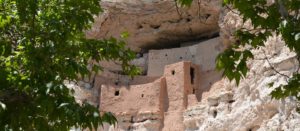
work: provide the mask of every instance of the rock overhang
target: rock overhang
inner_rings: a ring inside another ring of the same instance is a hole
[[[210,38],[218,34],[219,31],[218,22],[221,5],[219,0],[202,0],[200,4],[195,0],[191,7],[180,7],[175,4],[173,0],[165,0],[161,1],[155,0],[145,0],[141,1],[135,0],[105,0],[101,2],[104,12],[95,18],[95,22],[91,30],[86,33],[88,38],[106,38],[113,37],[120,38],[120,34],[123,32],[128,32],[130,36],[125,40],[130,48],[136,51],[140,51],[141,48],[158,48],[175,45],[185,41],[198,40],[204,38]]]

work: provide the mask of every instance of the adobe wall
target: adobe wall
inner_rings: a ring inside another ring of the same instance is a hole
[[[101,87],[103,86],[118,87],[120,86],[128,88],[131,86],[138,85],[146,84],[147,83],[151,83],[158,79],[160,77],[140,76],[136,76],[132,78],[128,76],[114,73],[107,69],[102,70],[104,71],[99,72],[100,75],[96,75],[94,80],[93,78],[94,76],[90,78],[86,78],[76,83],[72,82],[71,83],[67,82],[66,81],[66,86],[67,84],[69,88],[72,88],[76,90],[74,95],[76,99],[77,102],[80,103],[87,102],[97,107],[99,106],[101,100],[100,96],[101,92]]]
[[[165,66],[164,72],[164,76],[166,79],[167,93],[167,102],[168,100],[167,108],[164,113],[164,126],[162,130],[165,131],[170,131],[170,130],[174,131],[178,130],[179,131],[184,130],[184,127],[182,123],[183,119],[182,114],[184,110],[188,107],[189,102],[188,95],[191,94],[195,93],[196,90],[198,90],[199,84],[199,66],[195,65],[190,62],[181,62],[177,63]]]
[[[187,108],[188,100],[187,95],[190,94],[195,94],[196,91],[199,90],[199,78],[200,80],[199,73],[199,66],[196,65],[185,61],[186,62],[181,62],[169,65],[166,66],[164,70],[164,76],[166,80],[167,92],[169,104],[168,111],[180,110],[183,109]],[[193,75],[194,78],[192,80],[191,70],[192,69],[194,74]]]
[[[131,130],[135,128],[133,125],[134,124],[142,123],[146,121],[151,121],[149,129],[153,128],[153,130],[158,130],[162,127],[163,115],[161,109],[163,109],[160,96],[162,82],[160,81],[163,79],[159,79],[151,83],[136,85],[125,86],[107,85],[102,85],[101,90],[101,96],[100,107],[101,111],[108,111],[113,113],[117,117],[118,121],[117,129]],[[105,130],[109,130],[109,127],[105,127]]]
[[[132,85],[128,87],[124,86],[118,86],[102,85],[101,90],[101,96],[100,107],[102,111],[110,111],[115,113],[116,114],[120,114],[124,113],[135,114],[139,112],[159,112],[159,104],[160,86],[160,80],[161,79],[157,80],[152,83],[137,85]]]
[[[171,111],[183,109],[184,107],[184,98],[185,90],[184,79],[185,81],[184,75],[185,71],[184,68],[184,64],[186,63],[181,62],[179,63],[174,64],[170,65],[167,65],[165,68],[164,75],[166,79],[167,92],[168,98],[169,103],[167,111]]]
[[[164,68],[167,65],[182,61],[190,61],[195,64],[200,66],[198,72],[200,76],[199,82],[201,87],[196,91],[196,97],[198,101],[201,101],[202,95],[203,92],[208,91],[213,83],[221,79],[222,77],[222,73],[215,70],[215,60],[217,56],[224,48],[220,41],[218,36],[217,38],[211,39],[192,46],[188,46],[179,48],[175,48],[162,50],[150,50],[148,56],[148,71],[147,75],[150,76],[161,76]]]
[[[171,64],[182,61],[190,61],[195,64],[200,65],[201,69],[199,70],[204,71],[214,70],[215,68],[215,59],[218,54],[223,50],[223,46],[219,40],[219,37],[218,37],[200,43],[192,46],[177,48],[168,49],[160,50],[150,50],[148,55],[148,68],[147,75],[150,76],[160,76],[163,74],[163,70],[165,66]]]
[[[113,112],[116,116],[118,120],[118,126],[116,129],[112,129],[112,127],[105,127],[105,130],[119,130],[117,129],[132,130],[139,127],[136,125],[150,126],[146,128],[148,129],[169,131],[180,130],[178,131],[184,130],[182,112],[192,103],[198,103],[197,99],[193,99],[197,90],[199,90],[199,81],[200,77],[199,70],[199,66],[189,62],[184,61],[169,65],[165,67],[163,76],[152,82],[145,84],[131,85],[127,86],[120,83],[118,85],[112,84],[103,84],[103,80],[101,86],[100,107],[101,111],[108,111]],[[144,124],[145,121],[151,121],[150,123]],[[106,82],[110,83],[113,81],[105,80]]]
[[[107,71],[109,70],[105,70],[99,73],[102,75],[97,75],[95,81],[95,86],[96,84],[99,88],[102,85],[117,85],[115,86],[121,85],[125,86],[136,85],[150,83],[156,80],[161,77],[149,76],[135,76],[132,78],[126,75],[118,74],[117,74],[113,72]]]
[[[130,62],[131,64],[136,66],[141,69],[142,73],[145,74],[147,73],[147,66],[148,54],[146,53],[142,54],[137,54],[136,58]],[[103,69],[111,71],[116,73],[121,72],[123,72],[122,67],[120,62],[108,61],[102,61],[98,63],[100,64]]]

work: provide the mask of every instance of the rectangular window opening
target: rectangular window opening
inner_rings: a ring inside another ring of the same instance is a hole
[[[195,69],[191,67],[190,70],[191,85],[192,84],[194,84],[195,74]]]
[[[119,96],[120,94],[119,90],[116,90],[115,92],[115,96]]]

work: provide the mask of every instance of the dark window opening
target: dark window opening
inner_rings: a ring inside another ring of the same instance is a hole
[[[136,28],[140,29],[144,27],[142,25],[137,25],[139,26]]]
[[[144,97],[144,94],[142,94],[141,97]]]
[[[165,56],[168,56],[166,53]]]
[[[134,118],[135,117],[131,116],[130,123],[134,123]]]
[[[210,14],[206,14],[205,17],[207,19],[212,15]]]
[[[186,21],[189,22],[192,20],[189,18],[187,18]]]
[[[234,100],[229,100],[228,103],[234,103],[236,101]]]
[[[113,84],[118,85],[119,85],[119,82],[117,81]]]
[[[190,70],[191,85],[192,84],[194,84],[195,74],[195,69],[191,67]]]
[[[183,57],[178,58],[181,59],[183,59]]]
[[[116,91],[115,92],[115,96],[119,96],[120,95],[120,91],[118,90]]]
[[[172,75],[175,75],[175,70],[172,70]]]
[[[193,94],[195,94],[195,89],[193,89]]]
[[[217,114],[217,113],[216,109],[213,113],[213,117],[216,118]]]
[[[155,29],[159,29],[160,27],[160,25],[150,25],[151,28]]]
[[[218,106],[220,104],[218,102],[212,105],[213,106]]]

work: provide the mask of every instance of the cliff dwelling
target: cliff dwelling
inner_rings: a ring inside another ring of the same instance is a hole
[[[103,67],[103,71],[95,75],[90,79],[86,78],[78,82],[78,86],[73,83],[71,86],[76,87],[75,97],[79,103],[86,102],[98,107],[101,112],[112,112],[116,117],[118,121],[116,126],[105,124],[101,131],[219,131],[234,131],[299,130],[300,120],[299,114],[295,110],[293,99],[282,101],[274,100],[269,96],[271,88],[267,88],[270,81],[279,84],[285,83],[284,78],[271,71],[268,62],[273,63],[278,70],[288,74],[297,67],[294,60],[294,55],[283,45],[280,37],[275,36],[265,41],[266,47],[250,50],[256,56],[247,65],[249,73],[239,85],[227,79],[222,79],[222,72],[216,72],[216,57],[231,43],[235,40],[233,36],[235,30],[243,25],[241,17],[235,13],[221,7],[221,0],[202,0],[201,2],[194,0],[190,8],[176,8],[172,0],[148,0],[144,1],[136,0],[104,0],[100,3],[104,8],[104,13],[96,18],[92,29],[86,32],[87,38],[108,38],[112,36],[118,38],[123,31],[127,31],[130,36],[125,41],[130,49],[136,52],[137,56],[131,63],[141,69],[141,74],[132,78],[128,76],[122,71],[121,63],[109,61],[102,61],[98,64]],[[264,60],[266,56],[270,57],[269,62]]]
[[[166,130],[175,129],[171,125],[176,125],[178,129],[183,129],[182,120],[183,122],[181,115],[186,108],[191,105],[195,104],[197,101],[195,91],[202,91],[199,87],[199,66],[189,62],[184,61],[180,62],[166,66],[163,75],[159,78],[152,82],[144,84],[133,85],[127,86],[114,86],[116,85],[108,86],[102,86],[101,90],[100,105],[102,111],[110,111],[115,113],[120,119],[120,123],[117,125],[124,129],[134,128],[130,126],[133,123],[138,123],[147,121],[151,121],[156,123],[156,129],[162,128]],[[162,126],[164,125],[169,125],[171,126]]]
[[[0,131],[34,131],[38,130],[79,131],[300,131],[300,0],[91,0],[0,0]]]
[[[221,79],[221,73],[215,70],[215,59],[218,54],[224,50],[224,45],[220,42],[219,31],[217,24],[219,8],[209,8],[203,5],[203,15],[209,14],[209,17],[192,17],[197,15],[197,6],[182,11],[186,13],[179,17],[175,9],[169,10],[165,10],[165,6],[175,6],[167,2],[159,2],[145,9],[134,5],[138,3],[125,3],[133,7],[131,11],[120,13],[116,8],[122,9],[124,5],[108,1],[105,1],[101,3],[106,5],[107,10],[119,14],[109,13],[105,13],[96,19],[93,29],[87,32],[87,36],[91,38],[104,38],[112,36],[117,37],[124,29],[128,31],[130,36],[126,41],[129,47],[137,53],[136,59],[131,62],[142,70],[142,74],[131,78],[123,73],[120,63],[109,61],[104,61],[97,63],[103,67],[103,71],[99,74],[94,75],[92,79],[86,79],[79,82],[80,90],[76,92],[77,101],[81,102],[86,101],[93,105],[99,107],[100,112],[111,112],[118,118],[118,123],[116,127],[105,125],[103,131],[114,130],[139,130],[142,126],[148,130],[155,131],[161,130],[166,131],[184,131],[183,116],[184,111],[189,107],[195,105],[202,100],[203,94],[209,90],[213,83]],[[124,22],[128,16],[134,18],[129,22]],[[218,3],[212,2],[208,5],[213,6]],[[154,13],[157,11],[165,13]],[[142,11],[145,15],[141,16]],[[113,26],[118,28],[111,29]]]
[[[201,101],[203,93],[208,91],[211,86],[211,83],[221,79],[221,73],[215,72],[215,58],[217,55],[223,48],[219,41],[219,37],[209,39],[209,40],[186,46],[164,49],[149,50],[149,51],[141,54],[132,62],[143,70],[144,74],[131,78],[123,74],[122,73],[120,65],[114,62],[104,61],[100,63],[104,68],[102,72],[94,78],[93,88],[85,89],[81,89],[82,93],[78,93],[77,99],[82,101],[87,100],[92,104],[99,107],[100,111],[104,112],[108,111],[113,113],[117,117],[118,121],[117,127],[105,125],[104,130],[116,130],[120,129],[127,130],[137,130],[141,125],[150,130],[163,130],[167,131],[172,130],[184,131],[183,118],[182,114],[187,108],[196,104]],[[90,79],[87,79],[86,82],[82,82],[83,87],[86,83],[91,83]]]

